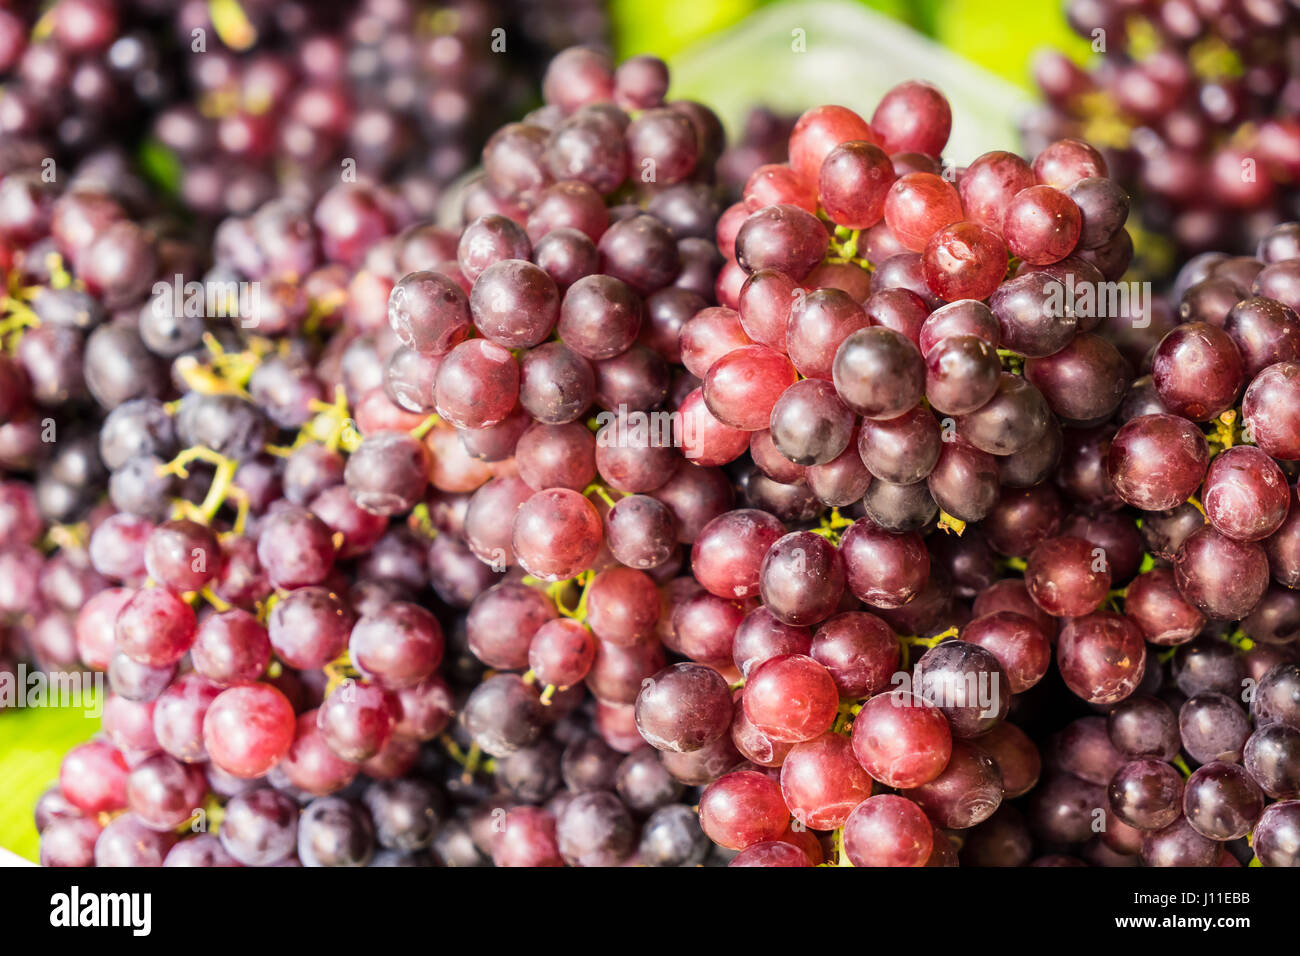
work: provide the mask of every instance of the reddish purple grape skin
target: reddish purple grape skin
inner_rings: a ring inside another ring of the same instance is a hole
[[[1242,405],[1244,423],[1256,445],[1273,458],[1290,461],[1300,459],[1300,362],[1280,362],[1263,369],[1247,387]]]
[[[657,749],[685,753],[699,750],[726,733],[730,726],[732,714],[731,695],[726,682],[716,670],[703,664],[681,663],[665,669],[646,681],[636,699],[636,720],[638,729],[647,742]]]
[[[1288,513],[1290,494],[1285,475],[1275,462],[1258,448],[1243,445],[1226,449],[1214,458],[1206,474],[1202,502],[1208,519],[1220,533],[1240,541],[1259,541],[1270,536],[1280,528]]]
[[[822,536],[809,532],[793,532],[777,540],[764,557],[760,572],[760,591],[764,604],[784,623],[796,625],[815,624],[829,616],[838,604],[844,591],[845,577],[844,563],[839,551]]]
[[[1173,414],[1181,415],[1194,421],[1207,421],[1217,416],[1232,405],[1243,383],[1244,371],[1241,356],[1231,338],[1221,329],[1205,323],[1189,323],[1179,326],[1166,335],[1156,350],[1152,363],[1152,374],[1162,403]]]
[[[1202,481],[1209,463],[1209,450],[1203,433],[1185,418],[1167,413],[1137,417],[1124,424],[1112,439],[1106,459],[1106,472],[1115,491],[1125,502],[1146,511],[1163,511],[1176,507],[1193,494]]]
[[[930,857],[936,835],[926,815],[917,804],[901,796],[883,794],[868,798],[851,813],[843,828],[844,853],[855,866],[923,866]]]
[[[1142,680],[1146,663],[1145,643],[1137,626],[1123,616],[1102,611],[1069,620],[1061,632],[1057,646],[1057,661],[1062,677],[1073,692],[1091,703],[1102,704],[1115,703],[1131,695]]]
[[[1259,544],[1234,540],[1223,535],[1211,527],[1205,527],[1194,533],[1184,541],[1175,558],[1174,567],[1177,584],[1185,599],[1212,620],[1236,620],[1248,615],[1263,596],[1268,587],[1269,575],[1267,554]]]

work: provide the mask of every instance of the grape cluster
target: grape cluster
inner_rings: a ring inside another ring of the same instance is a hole
[[[1094,52],[1086,69],[1058,51],[1044,52],[1034,64],[1034,75],[1048,105],[1025,120],[1026,139],[1032,147],[1063,136],[1078,136],[1102,147],[1118,181],[1139,198],[1143,224],[1153,236],[1150,269],[1171,274],[1187,255],[1215,249],[1236,249],[1253,245],[1270,227],[1296,217],[1300,146],[1300,16],[1292,4],[1276,0],[1254,3],[1180,2],[1163,3],[1069,0],[1064,7],[1070,26],[1091,44]],[[1172,240],[1172,256],[1163,253],[1164,239]]]
[[[488,139],[481,173],[458,190],[458,226],[431,225],[393,184],[337,183],[313,201],[282,195],[217,227],[204,283],[260,292],[234,316],[188,315],[145,300],[165,261],[161,250],[88,258],[77,242],[125,228],[78,192],[50,198],[18,170],[0,179],[0,230],[19,270],[58,257],[38,288],[73,290],[100,309],[69,379],[86,390],[75,405],[24,350],[55,323],[17,283],[0,368],[0,436],[47,405],[98,425],[71,463],[5,458],[0,503],[0,610],[13,627],[6,644],[51,666],[107,672],[103,734],[73,750],[36,810],[44,863],[55,865],[1180,865],[1300,865],[1300,519],[1294,483],[1300,452],[1300,225],[1278,225],[1251,258],[1205,255],[1186,264],[1171,300],[1097,306],[1129,265],[1128,200],[1099,152],[1077,139],[1053,141],[1030,160],[998,150],[957,169],[941,162],[952,118],[942,93],[919,81],[895,86],[868,119],[833,104],[808,110],[790,130],[787,162],[760,163],[726,207],[722,125],[705,104],[671,98],[665,64],[573,47],[550,63],[541,107]]]
[[[161,2],[157,0],[59,0],[42,13],[33,2],[0,11],[0,80],[6,81],[0,131],[64,162],[91,156],[142,155],[191,214],[214,220],[228,214],[248,214],[275,196],[293,195],[311,202],[338,180],[341,168],[351,176],[389,182],[425,215],[432,215],[443,188],[470,165],[477,149],[497,122],[526,108],[544,58],[576,42],[603,43],[609,26],[602,5],[586,0],[541,4],[527,0],[453,0],[435,5],[412,0],[349,0],[343,3],[260,0]]]

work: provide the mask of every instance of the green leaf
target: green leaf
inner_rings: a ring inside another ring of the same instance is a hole
[[[157,140],[151,138],[143,141],[138,149],[137,160],[142,171],[152,184],[170,196],[176,196],[179,192],[183,170],[181,162],[173,151]]]
[[[67,751],[87,740],[99,730],[100,722],[81,708],[32,708],[0,710],[0,781],[4,781],[4,799],[0,803],[0,846],[32,861],[38,860],[39,840],[33,821],[33,808],[40,795],[57,779],[61,760]]]

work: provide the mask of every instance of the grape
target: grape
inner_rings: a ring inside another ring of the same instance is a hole
[[[849,446],[853,424],[853,416],[840,401],[831,385],[824,381],[812,379],[794,383],[778,398],[771,411],[769,439],[784,460],[800,466],[826,464],[834,460]]]
[[[556,834],[556,820],[550,813],[534,807],[516,807],[507,813],[501,823],[501,831],[496,837],[493,848],[493,861],[496,866],[528,866],[532,867],[563,866],[564,862],[559,850]]]
[[[1243,419],[1257,446],[1271,457],[1286,460],[1300,459],[1300,415],[1296,396],[1300,393],[1300,362],[1279,362],[1262,370],[1248,386],[1242,403]]]
[[[1231,338],[1221,329],[1205,323],[1191,322],[1178,326],[1162,339],[1152,360],[1152,374],[1161,402],[1172,414],[1181,415],[1194,421],[1206,421],[1214,418],[1233,404],[1244,380],[1244,370],[1241,356]]]
[[[898,789],[911,789],[929,782],[939,775],[948,763],[953,747],[949,724],[943,712],[920,697],[901,690],[876,695],[867,701],[853,722],[852,745],[855,757],[871,776],[888,786]]]
[[[727,774],[710,784],[701,796],[699,806],[700,824],[706,835],[716,843],[729,849],[742,850],[755,844],[780,839],[789,821],[789,815],[778,783],[764,774],[752,771],[740,771]]]
[[[838,144],[826,154],[817,176],[817,194],[823,208],[834,222],[849,229],[865,229],[882,220],[887,193],[895,178],[893,166],[886,152],[871,142],[851,140]]]
[[[1065,419],[1088,421],[1109,417],[1119,406],[1129,385],[1130,376],[1127,364],[1117,348],[1101,336],[1086,333],[1078,336],[1061,350],[1050,356],[1029,359],[1025,364],[1025,377],[1042,392],[1053,412]]]
[[[1001,346],[1029,357],[1041,357],[1051,355],[1068,345],[1078,329],[1078,319],[1072,310],[1063,309],[1064,285],[1048,272],[1027,271],[1004,283],[990,296],[989,307],[998,321]]]
[[[319,668],[336,658],[346,645],[356,616],[339,596],[322,587],[308,587],[295,590],[276,603],[268,619],[268,633],[271,645],[278,657],[291,666],[304,669]]]
[[[808,378],[831,379],[836,350],[849,335],[871,324],[861,306],[842,290],[830,288],[816,290],[796,300],[790,311],[783,345],[800,374]]]
[[[653,215],[635,215],[612,224],[604,233],[597,244],[603,271],[616,279],[622,280],[643,296],[668,285],[680,271],[680,257],[673,235],[667,226]]]
[[[782,348],[786,342],[787,327],[791,310],[799,286],[788,276],[776,270],[757,270],[746,279],[739,296],[738,311],[738,321],[746,335],[755,342],[775,348]]]
[[[1115,435],[1106,457],[1106,472],[1117,494],[1127,503],[1147,511],[1164,511],[1175,507],[1185,501],[1201,483],[1209,463],[1208,447],[1202,433],[1184,418],[1169,414],[1142,415],[1124,424]]]
[[[769,548],[785,531],[780,522],[767,513],[751,509],[739,509],[720,516],[706,525],[694,542],[692,550],[692,566],[694,575],[707,590],[721,597],[746,598],[758,594],[760,565]]]
[[[1084,142],[1073,139],[1061,139],[1051,144],[1037,155],[1033,163],[1033,170],[1039,181],[1063,190],[1085,178],[1106,176],[1108,171],[1105,159],[1095,148]]]
[[[934,293],[949,302],[965,299],[983,300],[998,288],[1006,272],[1006,249],[997,233],[975,222],[963,221],[944,226],[929,237],[924,250],[923,265],[926,282]]]
[[[266,630],[252,614],[238,608],[209,617],[200,624],[190,652],[195,671],[217,684],[225,686],[255,682],[265,671],[270,661],[272,647]]]
[[[859,433],[857,450],[868,471],[876,478],[898,484],[911,484],[923,480],[933,469],[938,460],[942,446],[940,431],[933,415],[922,408],[917,407],[893,419],[882,421],[864,420]]]
[[[388,321],[400,342],[419,353],[437,355],[445,354],[467,337],[473,321],[469,299],[457,283],[441,273],[416,271],[405,276],[394,285],[388,299]]]
[[[193,610],[173,592],[165,588],[147,588],[137,592],[119,610],[115,625],[115,633],[118,650],[138,663],[154,668],[163,668],[175,665],[194,643],[197,631],[196,620]]]
[[[937,174],[913,171],[896,180],[888,192],[884,207],[884,217],[889,228],[905,248],[914,252],[921,252],[936,232],[962,219],[961,201],[954,186]]]
[[[1143,833],[1140,859],[1146,866],[1211,866],[1217,861],[1220,845],[1196,832],[1184,816],[1179,816],[1175,821],[1162,829]]]
[[[683,786],[670,775],[653,749],[642,746],[621,760],[616,777],[616,789],[621,799],[633,810],[642,814],[649,814],[662,807],[671,805],[682,795]]]
[[[914,677],[917,694],[940,709],[948,720],[955,737],[973,737],[988,730],[1006,714],[1009,703],[1008,680],[996,658],[982,647],[963,641],[950,641],[933,647],[918,660]]]
[[[1185,702],[1179,711],[1178,722],[1184,748],[1197,760],[1204,763],[1223,760],[1237,761],[1241,759],[1244,745],[1250,735],[1249,722],[1241,708],[1230,698],[1218,693],[1199,693]]]
[[[783,392],[797,381],[798,376],[790,360],[775,350],[762,346],[748,346],[731,352],[717,360],[710,368],[704,380],[703,398],[710,411],[718,420],[731,427],[751,431],[766,427],[773,407]]]
[[[435,398],[438,414],[448,422],[462,428],[471,427],[478,428],[500,423],[509,415],[520,393],[520,369],[510,352],[502,346],[484,339],[472,339],[454,347],[445,357],[439,368],[435,388]]]
[[[748,613],[734,633],[732,651],[736,667],[747,677],[751,669],[769,658],[789,654],[808,655],[811,648],[812,636],[808,628],[784,623],[765,607],[759,607]]]
[[[94,866],[99,867],[161,867],[165,858],[175,842],[175,835],[149,829],[131,813],[125,813],[110,821],[99,834],[94,846]]]
[[[784,623],[797,625],[814,624],[828,617],[838,604],[843,593],[845,580],[844,563],[837,549],[824,538],[811,532],[793,532],[777,540],[768,551],[761,564],[759,585],[763,603]]]
[[[518,561],[532,574],[550,580],[558,580],[572,577],[591,566],[602,539],[601,521],[594,507],[578,492],[558,488],[537,492],[520,507],[514,516],[512,546]]]
[[[1054,616],[1076,618],[1093,611],[1105,598],[1111,582],[1111,573],[1103,550],[1093,548],[1090,543],[1080,538],[1062,537],[1047,540],[1035,547],[1028,560],[1025,575],[1026,584],[1033,599],[1041,608]]]
[[[476,687],[465,704],[461,716],[463,725],[483,751],[499,758],[534,744],[541,731],[542,707],[534,690],[515,675],[500,674],[485,681]]]
[[[680,181],[690,175],[698,157],[698,143],[693,125],[687,117],[671,109],[661,107],[645,111],[628,126],[626,133],[629,167],[645,175],[648,171],[652,181],[667,185]]]
[[[833,677],[826,668],[811,657],[787,654],[772,657],[755,666],[747,679],[744,706],[746,718],[759,730],[777,742],[795,743],[811,740],[828,731],[835,718],[838,705],[838,694]]]
[[[905,788],[901,794],[916,803],[936,825],[945,829],[964,829],[983,822],[996,811],[1002,800],[1002,781],[1000,772],[992,758],[967,741],[953,741],[951,757],[946,766],[936,777],[914,788]]]
[[[942,413],[960,415],[972,413],[983,407],[996,395],[1003,380],[1000,361],[994,349],[985,341],[973,335],[958,334],[946,337],[936,342],[926,355],[925,395],[933,408]]]
[[[1246,616],[1262,598],[1268,586],[1268,563],[1263,548],[1254,543],[1238,541],[1223,535],[1211,527],[1205,527],[1189,536],[1178,550],[1174,564],[1177,585],[1184,598],[1208,618],[1215,620],[1234,620]]]
[[[1006,675],[1010,694],[1019,694],[1038,683],[1045,675],[1050,664],[1051,646],[1047,636],[1035,621],[1013,612],[1001,611],[973,619],[961,631],[961,639],[984,649],[994,656]]]
[[[1300,319],[1292,308],[1270,299],[1255,297],[1236,303],[1226,316],[1223,327],[1236,346],[1243,360],[1245,379],[1252,379],[1268,366],[1284,361],[1293,362],[1300,360]]]
[[[155,581],[178,592],[200,590],[210,579],[220,565],[221,551],[215,535],[207,528],[192,521],[181,520],[167,522],[154,529],[145,544],[145,566],[148,573]]]
[[[1275,803],[1266,808],[1256,825],[1253,848],[1262,866],[1295,866],[1300,859],[1300,833],[1296,832],[1300,820],[1300,801],[1288,800]]]
[[[730,509],[734,495],[731,484],[719,469],[704,467],[689,467],[683,461],[667,482],[652,492],[652,496],[666,505],[671,512],[677,527],[677,540],[682,543],[691,543],[710,520]]]
[[[1057,646],[1058,667],[1065,682],[1074,693],[1092,703],[1115,703],[1130,695],[1142,680],[1146,663],[1145,647],[1141,633],[1127,618],[1110,612],[1100,611],[1070,620],[1061,631]]]
[[[349,640],[349,655],[353,664],[362,675],[392,690],[413,686],[432,675],[442,657],[444,642],[441,627],[431,613],[416,605],[406,602],[395,602],[371,614],[363,615],[353,627]]]
[[[930,561],[921,537],[914,533],[892,533],[876,526],[870,520],[859,520],[846,530],[841,540],[840,553],[844,563],[846,582],[851,592],[862,601],[875,607],[892,608],[907,604],[923,587],[929,575]]]
[[[900,796],[878,795],[867,799],[856,808],[844,824],[844,852],[854,866],[923,866],[930,856],[935,836],[929,820],[918,805]]]
[[[1285,477],[1278,466],[1259,449],[1248,446],[1237,446],[1226,450],[1214,459],[1206,474],[1203,501],[1207,517],[1218,532],[1237,540],[1258,541],[1274,533],[1286,518],[1290,496]]]
[[[718,466],[734,460],[747,449],[749,440],[747,432],[727,425],[717,419],[707,407],[702,389],[698,388],[691,391],[682,402],[678,410],[681,420],[681,435],[682,453],[688,460],[700,466]]]
[[[1062,190],[1078,207],[1081,218],[1081,229],[1077,247],[1082,249],[1095,249],[1113,238],[1124,225],[1130,211],[1130,198],[1118,184],[1104,177],[1089,177],[1079,180]]]
[[[1187,780],[1183,796],[1183,810],[1189,824],[1200,834],[1214,840],[1225,841],[1239,838],[1248,834],[1264,810],[1264,799],[1262,791],[1242,767],[1232,763],[1212,762],[1197,768]]]
[[[840,144],[852,141],[862,141],[879,146],[879,139],[870,124],[851,110],[843,106],[825,105],[808,110],[796,122],[789,138],[790,164],[803,182],[815,183],[820,170],[831,151]]]
[[[745,272],[751,274],[760,270],[775,269],[795,278],[803,278],[825,256],[830,241],[820,221],[809,212],[788,204],[778,204],[761,209],[748,217],[735,237],[736,261]]]
[[[1012,255],[1031,265],[1046,265],[1060,261],[1075,248],[1082,230],[1082,215],[1079,208],[1069,196],[1050,185],[1034,185],[1020,191],[1007,203],[1002,224],[1002,234]]]
[[[556,829],[558,846],[566,862],[574,866],[610,866],[619,864],[634,851],[636,835],[632,819],[617,797],[608,792],[595,791],[581,794],[572,799],[559,815]]]
[[[1033,789],[1038,782],[1042,767],[1041,757],[1036,746],[1025,733],[1013,724],[1003,721],[976,740],[976,745],[994,759],[1003,779],[1003,795],[1006,800],[1023,795]]]
[[[223,690],[212,702],[203,718],[203,745],[213,763],[228,773],[245,778],[255,777],[263,774],[287,753],[293,741],[295,722],[292,706],[280,691],[268,684],[252,684]]]
[[[1160,760],[1172,760],[1178,753],[1180,740],[1177,717],[1166,703],[1156,698],[1145,696],[1133,696],[1122,702],[1113,709],[1107,719],[1107,730],[1111,741],[1119,750],[1131,757],[1148,757]]]
[[[70,750],[61,761],[59,776],[60,791],[68,802],[78,810],[91,814],[121,809],[127,807],[129,778],[127,764],[122,754],[105,742],[91,741]]]
[[[561,759],[561,773],[565,784],[570,792],[583,792],[593,790],[612,790],[622,755],[598,737],[586,736],[572,742],[564,749]]]
[[[700,864],[707,855],[711,843],[700,828],[696,813],[684,804],[674,803],[656,809],[642,826],[638,855],[647,866],[688,866]],[[763,843],[760,847],[789,845]]]
[[[996,458],[961,439],[943,443],[939,460],[927,479],[927,486],[934,502],[946,512],[964,521],[977,521],[987,516],[996,503],[999,485]]]
[[[802,850],[788,843],[777,841],[768,841],[755,844],[738,853],[727,865],[731,867],[804,867],[812,865]]]
[[[862,698],[884,691],[897,671],[900,654],[898,642],[888,625],[874,615],[857,612],[845,612],[831,617],[819,627],[811,645],[809,656],[823,665],[831,675],[842,698]]]
[[[475,281],[469,304],[475,326],[481,335],[505,347],[530,347],[540,344],[550,333],[558,320],[560,296],[554,282],[546,272],[531,263],[518,260],[503,260],[488,267]]]
[[[981,450],[994,455],[1008,455],[1021,451],[1040,440],[1048,427],[1051,412],[1041,392],[1022,377],[1003,372],[992,396],[976,410],[962,415],[957,422],[957,432],[963,439]]]
[[[857,805],[870,796],[873,781],[856,761],[848,739],[838,734],[825,733],[794,745],[781,766],[780,781],[782,794],[793,817],[805,826],[817,830],[832,829],[842,826]]]
[[[599,639],[620,644],[631,644],[651,637],[660,614],[660,601],[652,579],[642,572],[622,567],[614,567],[598,573],[588,587],[586,594],[589,627]]]
[[[947,141],[952,121],[951,110],[947,100],[938,89],[926,82],[908,81],[894,86],[882,98],[871,118],[871,129],[882,139],[884,149],[890,153],[914,151],[927,156],[938,157]]]
[[[1036,184],[1034,173],[1029,164],[1015,154],[1003,151],[992,151],[983,154],[972,162],[957,182],[962,205],[970,219],[1000,234],[1006,214],[1006,208],[1019,192]]]
[[[302,508],[293,507],[280,510],[268,517],[258,538],[257,557],[269,580],[274,586],[289,589],[320,584],[326,579],[333,567],[335,551],[330,530],[317,516]]]
[[[1300,730],[1300,667],[1286,661],[1274,666],[1260,679],[1251,709],[1257,725],[1262,726],[1274,723],[1281,723]]]
[[[754,764],[765,767],[779,767],[784,761],[794,744],[775,740],[753,725],[744,714],[743,691],[736,699],[730,734],[731,741],[740,754]]]
[[[916,405],[925,390],[925,363],[916,347],[906,338],[893,330],[882,328],[866,328],[853,333],[843,340],[836,352],[833,369],[835,388],[841,399],[853,411],[871,419],[888,419],[896,417]]]
[[[1117,770],[1108,787],[1108,797],[1111,808],[1122,822],[1142,830],[1151,831],[1162,829],[1175,821],[1182,812],[1184,786],[1182,778],[1170,764],[1154,759],[1138,759],[1126,763]]]
[[[852,437],[844,450],[833,460],[824,464],[808,466],[805,472],[805,478],[810,492],[823,504],[834,507],[843,507],[855,504],[864,495],[872,480],[872,475],[867,470],[857,449],[858,440]]]

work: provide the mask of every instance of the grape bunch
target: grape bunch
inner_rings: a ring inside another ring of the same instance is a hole
[[[587,0],[543,5],[523,0],[454,0],[434,5],[412,0],[350,0],[344,4],[251,0],[164,2],[157,0],[58,0],[43,11],[31,2],[0,10],[0,80],[6,83],[0,130],[59,161],[77,162],[88,156],[141,157],[190,213],[214,222],[227,214],[248,214],[266,202],[287,194],[314,201],[346,170],[354,177],[392,183],[426,216],[432,216],[444,187],[468,168],[484,137],[497,122],[526,108],[544,58],[576,42],[603,43],[609,28],[602,7]]]
[[[1139,198],[1142,222],[1157,247],[1169,240],[1172,247],[1149,256],[1151,271],[1170,275],[1188,255],[1211,250],[1251,247],[1268,229],[1297,215],[1300,139],[1300,15],[1289,3],[1117,2],[1110,0],[1070,0],[1064,7],[1070,26],[1092,45],[1093,55],[1085,68],[1058,51],[1044,52],[1034,64],[1034,77],[1048,104],[1025,120],[1026,139],[1032,148],[1062,136],[1078,136],[1102,147],[1118,181]]]
[[[544,104],[487,139],[480,173],[457,190],[455,227],[431,223],[394,182],[336,183],[315,199],[283,194],[216,227],[202,285],[259,291],[228,316],[156,307],[163,255],[113,256],[115,285],[99,277],[67,215],[17,215],[45,195],[17,168],[0,181],[2,247],[21,265],[51,251],[72,265],[19,283],[0,378],[0,433],[47,405],[93,427],[76,463],[2,459],[0,581],[10,654],[34,650],[32,621],[55,612],[67,633],[59,666],[108,674],[102,734],[70,752],[35,812],[46,865],[849,866],[1300,865],[1300,520],[1294,480],[1300,453],[1300,225],[1277,225],[1251,258],[1209,254],[1186,263],[1170,299],[1110,301],[1132,257],[1128,197],[1097,150],[1075,138],[1051,142],[1031,159],[996,150],[959,169],[943,162],[952,110],[937,88],[909,80],[887,93],[869,119],[834,104],[806,111],[788,134],[788,161],[758,164],[728,207],[721,122],[704,103],[671,98],[667,66],[647,55],[622,62],[581,46],[557,55],[543,77]],[[27,316],[45,289],[70,289],[101,305],[78,367],[86,394],[62,398],[22,350],[55,321]]]

